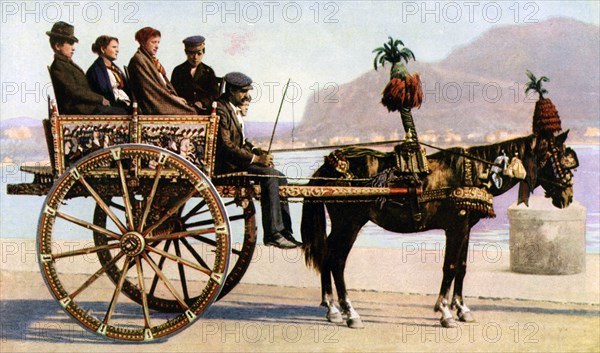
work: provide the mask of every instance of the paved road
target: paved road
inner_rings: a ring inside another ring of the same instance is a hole
[[[188,329],[166,340],[149,344],[125,344],[109,341],[83,330],[68,317],[52,299],[38,272],[2,272],[0,278],[1,305],[0,309],[1,331],[0,352],[210,352],[214,351],[227,352],[241,351],[262,352],[388,352],[409,351],[482,352],[535,352],[600,351],[600,309],[598,305],[558,303],[522,300],[498,300],[469,298],[468,303],[476,315],[477,323],[461,324],[455,329],[444,329],[439,326],[438,317],[432,310],[436,296],[365,291],[353,291],[349,294],[367,326],[362,330],[352,330],[343,325],[330,324],[323,319],[325,309],[318,307],[320,294],[318,288],[301,288],[248,284],[240,285],[222,301],[212,306],[203,318],[197,321]],[[99,287],[99,295],[110,293],[110,285]]]

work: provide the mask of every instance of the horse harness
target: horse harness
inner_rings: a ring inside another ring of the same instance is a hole
[[[479,158],[469,156],[463,151],[456,153],[464,157],[462,160],[461,187],[447,187],[429,190],[423,190],[426,177],[430,172],[425,151],[419,144],[411,141],[394,146],[394,151],[389,153],[360,149],[349,149],[335,150],[325,157],[325,162],[340,174],[340,180],[347,182],[357,178],[350,170],[350,159],[368,154],[374,157],[389,157],[392,153],[395,160],[395,165],[382,171],[371,178],[364,186],[379,187],[404,187],[409,189],[408,196],[384,197],[377,198],[376,202],[381,209],[388,202],[410,209],[415,230],[423,230],[426,226],[422,211],[423,204],[429,202],[450,200],[454,208],[462,215],[475,212],[484,218],[495,217],[493,206],[493,196],[486,189],[481,179],[487,179],[489,175],[488,166],[481,173],[473,163]],[[482,161],[493,166],[493,162]]]

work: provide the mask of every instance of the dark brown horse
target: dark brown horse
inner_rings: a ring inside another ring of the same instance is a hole
[[[572,202],[572,164],[564,162],[576,158],[574,151],[564,146],[568,131],[554,138],[539,139],[532,135],[490,145],[467,148],[454,148],[428,156],[430,172],[423,180],[423,194],[415,205],[414,198],[404,197],[360,203],[325,203],[304,202],[301,231],[307,265],[314,267],[321,274],[322,296],[322,306],[328,307],[327,319],[332,322],[343,322],[342,313],[346,316],[348,326],[354,328],[363,327],[360,317],[351,304],[347,294],[344,273],[347,257],[361,229],[369,220],[387,230],[400,233],[411,233],[434,229],[444,229],[446,237],[446,247],[441,288],[434,309],[442,314],[441,323],[444,327],[454,327],[456,323],[450,310],[456,308],[459,320],[467,322],[474,320],[469,308],[464,304],[462,289],[466,272],[468,243],[471,229],[483,217],[494,216],[491,204],[487,211],[481,204],[473,206],[469,199],[461,205],[460,200],[452,197],[452,190],[489,190],[488,198],[502,194],[518,184],[520,180],[500,173],[495,176],[496,183],[482,181],[478,175],[490,165],[484,161],[493,162],[499,156],[506,154],[510,156],[517,154],[524,161],[530,175],[537,174],[537,179],[530,178],[532,188],[541,185],[554,205],[559,208],[567,207]],[[381,154],[371,150],[353,148],[347,159],[352,177],[356,179],[371,178],[375,180],[394,168],[397,162],[394,153]],[[313,175],[324,178],[311,180],[311,185],[360,185],[342,177],[341,173],[326,162]],[[333,301],[331,275],[335,281],[341,313]],[[325,205],[331,221],[331,233],[326,236]],[[449,302],[449,291],[454,280],[454,297]],[[332,181],[327,178],[341,178],[337,181]]]

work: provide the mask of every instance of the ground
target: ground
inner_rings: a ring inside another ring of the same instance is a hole
[[[460,323],[456,329],[444,329],[439,324],[439,315],[432,311],[436,296],[430,295],[367,291],[351,291],[350,295],[365,324],[365,329],[357,330],[326,322],[324,318],[325,310],[319,306],[320,290],[316,288],[299,288],[268,285],[242,284],[221,301],[213,305],[206,314],[187,329],[165,340],[147,344],[125,344],[108,340],[81,329],[59,306],[51,297],[39,273],[3,271],[0,277],[1,299],[1,352],[88,352],[210,352],[214,351],[227,352],[241,351],[256,352],[398,352],[407,351],[440,352],[554,352],[583,351],[596,352],[600,350],[600,306],[591,304],[570,304],[528,300],[467,298],[466,302],[476,314],[477,323]],[[99,290],[109,295],[114,287],[106,280]],[[81,281],[85,275],[73,275],[73,280]]]

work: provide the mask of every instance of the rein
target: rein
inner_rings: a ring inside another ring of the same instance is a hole
[[[280,149],[272,150],[273,153],[278,152],[280,153],[285,152],[291,152],[312,151],[326,149],[335,149],[351,147],[372,146],[386,145],[398,143],[405,142],[405,140],[389,140],[385,141],[364,143],[353,144],[331,145],[309,147]],[[493,163],[468,154],[454,151],[436,146],[432,145],[419,141],[419,144],[441,151],[465,157],[491,166],[494,165]]]
[[[376,146],[394,144],[405,142],[403,138],[402,140],[392,140],[376,142],[362,143],[354,144],[332,145],[319,146],[299,148],[293,148],[272,150],[272,152],[289,152],[312,151],[326,149],[335,149],[351,147],[370,146]],[[471,155],[467,153],[452,150],[440,147],[419,141],[419,144],[438,150],[442,152],[464,157],[470,160],[479,162],[492,167],[495,163]],[[537,179],[553,185],[559,187],[565,188],[570,186],[568,183],[552,181],[542,177],[538,177]],[[293,178],[296,179],[313,179],[313,177],[304,177],[302,178]],[[553,164],[558,162],[553,160]],[[332,180],[336,178],[331,178]]]

